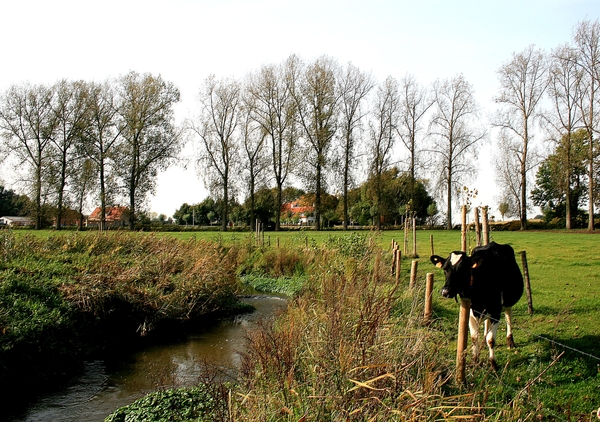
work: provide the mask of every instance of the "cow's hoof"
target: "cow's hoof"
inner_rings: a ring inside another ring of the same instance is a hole
[[[498,366],[495,360],[496,359],[489,359],[489,364],[491,369],[495,372],[497,372],[498,368]]]
[[[516,347],[512,334],[508,336],[507,337],[507,345],[509,349],[512,349]]]

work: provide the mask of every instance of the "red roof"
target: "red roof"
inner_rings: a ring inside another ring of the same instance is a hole
[[[123,206],[111,206],[105,208],[105,218],[106,222],[119,221],[123,220],[123,213],[129,209]],[[101,220],[101,207],[97,207],[89,216],[88,220]]]
[[[314,211],[314,207],[313,206],[309,206],[301,205],[297,202],[289,202],[291,203],[286,203],[282,204],[282,212],[285,212],[290,211],[294,214],[299,214],[306,213]]]

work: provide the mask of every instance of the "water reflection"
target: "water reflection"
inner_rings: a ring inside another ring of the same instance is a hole
[[[41,399],[30,407],[25,415],[14,420],[21,421],[75,421],[90,422],[101,421],[116,409],[132,402],[146,394],[159,388],[191,386],[208,373],[222,377],[233,377],[241,362],[240,352],[243,351],[243,343],[246,327],[263,318],[272,316],[285,307],[285,299],[274,296],[256,296],[243,300],[257,307],[256,311],[221,323],[209,332],[189,336],[185,341],[175,344],[153,346],[134,355],[126,361],[113,362],[95,361],[85,363],[82,375],[73,380],[71,384],[57,392]]]

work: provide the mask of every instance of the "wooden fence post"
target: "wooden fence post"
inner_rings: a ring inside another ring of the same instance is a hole
[[[412,222],[413,228],[412,226],[413,232],[413,257],[417,257],[418,256],[417,249],[417,243],[416,224],[416,217],[413,217]]]
[[[530,280],[527,261],[526,255],[526,251],[521,251],[520,253],[522,261],[523,270],[525,282],[526,291],[528,304],[528,312],[530,316],[533,315],[533,309],[531,289],[530,284]]]
[[[410,283],[409,286],[411,289],[414,288],[415,284],[416,284],[416,280],[418,265],[418,260],[412,260],[411,267]]]
[[[433,235],[430,235],[430,244],[431,252],[431,256],[435,254],[434,249],[434,240]]]
[[[481,231],[479,215],[479,207],[475,207],[474,210],[474,221],[476,236],[476,244],[477,246],[481,246],[481,240],[482,242],[481,235]]]
[[[400,281],[401,269],[401,252],[399,248],[397,248],[396,251],[397,252],[396,255],[395,260],[396,258],[396,280],[397,282]]]
[[[392,257],[391,270],[391,274],[394,275],[394,273],[396,265],[396,257],[398,249],[398,245],[395,240],[392,239],[391,244]]]
[[[468,251],[467,250],[467,206],[463,204],[462,209],[462,213],[461,234],[461,250],[464,252]]]
[[[489,244],[489,224],[488,213],[489,209],[488,206],[484,206],[483,208],[482,206],[482,221],[483,241],[482,239],[483,245],[485,245]]]
[[[403,243],[404,255],[408,255],[408,238],[409,220],[410,222],[409,218],[405,217],[404,222],[404,241]]]
[[[424,321],[427,325],[431,321],[432,308],[432,297],[434,281],[434,273],[426,273],[426,281],[425,302],[424,317]]]
[[[466,351],[469,329],[468,330],[469,322],[469,317],[471,304],[471,300],[461,298],[460,303],[459,321],[458,330],[457,346],[456,365],[456,380],[459,385],[465,383]]]

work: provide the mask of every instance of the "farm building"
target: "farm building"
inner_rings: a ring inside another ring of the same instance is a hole
[[[128,216],[129,212],[129,208],[122,206],[111,206],[105,208],[105,218],[106,228],[116,228],[125,227],[129,224],[129,220]],[[86,220],[86,227],[99,227],[101,222],[101,207],[97,207]]]
[[[65,209],[62,216],[61,221],[61,227],[69,227],[78,226],[80,219],[81,215],[78,211],[70,209]],[[56,226],[56,216],[53,219],[53,226]]]
[[[307,198],[302,197],[297,200],[292,202],[286,203],[282,205],[281,213],[284,219],[290,219],[297,220],[299,224],[305,224],[314,223],[315,220],[313,216],[314,209],[314,205],[307,205]]]
[[[35,220],[29,217],[11,216],[4,216],[0,218],[0,225],[12,226],[17,227],[17,226],[24,227],[31,226],[35,226]]]

